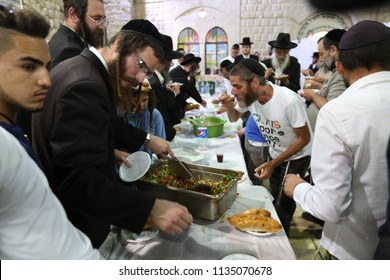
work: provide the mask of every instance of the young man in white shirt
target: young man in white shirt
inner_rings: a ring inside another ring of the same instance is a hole
[[[35,110],[41,109],[48,89],[51,83],[46,66],[50,60],[46,38],[50,28],[49,23],[39,14],[31,10],[21,10],[14,12],[0,5],[0,36],[2,43],[0,49],[0,192],[0,259],[99,259],[100,255],[97,250],[93,250],[91,243],[88,238],[70,223],[62,206],[50,189],[45,176],[38,166],[40,162],[29,143],[23,135],[23,131],[15,124],[18,112],[22,109]]]

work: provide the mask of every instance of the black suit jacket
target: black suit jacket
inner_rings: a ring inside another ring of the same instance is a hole
[[[236,56],[235,61],[234,59],[234,64],[236,64],[242,60],[244,59],[244,58],[243,54]],[[248,57],[257,61],[259,61],[259,57],[255,55],[250,54],[250,57]]]
[[[184,109],[187,104],[186,100],[190,97],[191,97],[196,101],[201,104],[203,100],[202,99],[199,93],[194,84],[189,81],[188,78],[188,72],[186,72],[180,65],[170,71],[169,74],[173,82],[179,82],[183,84],[180,88],[180,94],[176,96],[175,100],[177,109],[178,110],[180,119],[185,116],[184,115],[185,113]]]
[[[295,57],[291,56],[290,57],[290,62],[288,66],[283,70],[283,74],[287,74],[289,76],[288,78],[290,82],[288,86],[287,86],[282,83],[281,82],[281,86],[285,86],[294,91],[297,92],[299,91],[301,87],[300,85],[301,69],[300,65],[298,61]],[[272,58],[267,59],[262,61],[267,67],[268,68],[273,68],[272,65]],[[273,83],[275,83],[274,75],[272,75],[267,79]]]
[[[121,181],[116,174],[114,150],[116,143],[134,151],[142,144],[145,138],[146,132],[138,129],[119,121],[111,97],[111,89],[107,71],[99,59],[90,50],[86,49],[80,55],[69,59],[56,66],[50,73],[52,84],[42,111],[33,115],[33,130],[34,146],[42,162],[51,187],[57,195],[64,206],[70,221],[90,238],[94,247],[99,247],[108,235],[111,225],[115,225],[137,232],[141,231],[148,217],[155,200],[154,197],[136,191]]]
[[[175,94],[171,91],[167,90],[161,83],[157,75],[154,72],[153,75],[149,80],[149,82],[157,97],[157,103],[156,107],[159,111],[163,117],[164,121],[166,136],[166,140],[170,141],[174,138],[176,134],[176,130],[174,129],[173,125],[180,123],[180,119],[175,103]]]
[[[69,28],[64,25],[60,25],[59,29],[54,34],[48,44],[50,53],[52,60],[48,66],[48,70],[50,70],[59,63],[65,60],[80,54],[85,47],[85,45],[80,37],[73,31]],[[18,115],[17,123],[23,130],[30,140],[32,138],[31,126],[32,116],[32,112],[22,109]]]
[[[60,25],[59,29],[54,34],[48,44],[50,53],[52,60],[49,69],[51,69],[59,63],[65,60],[80,54],[85,47],[85,45],[83,41],[78,34],[77,34],[72,30],[64,25]]]

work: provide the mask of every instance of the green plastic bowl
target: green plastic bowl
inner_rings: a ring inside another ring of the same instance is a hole
[[[224,130],[224,125],[226,121],[220,118],[211,116],[204,117],[204,120],[202,124],[202,118],[197,118],[193,119],[190,121],[193,126],[193,132],[196,137],[198,134],[198,127],[207,127],[208,134],[208,138],[217,137],[223,134]]]

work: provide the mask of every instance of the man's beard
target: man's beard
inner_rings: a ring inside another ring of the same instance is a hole
[[[248,107],[254,103],[254,102],[258,100],[258,96],[256,92],[250,87],[248,87],[248,91],[246,95],[245,95],[243,100],[242,101],[238,101],[238,105],[241,107]]]
[[[320,61],[319,60],[316,64],[318,68],[322,68],[325,64],[324,62]]]
[[[329,55],[328,54],[327,60],[326,58],[325,64],[328,69],[332,71],[336,68],[336,60]]]
[[[122,86],[119,76],[117,64],[117,60],[114,61],[109,63],[108,64],[109,78],[113,91],[112,90],[114,105],[114,107],[118,109],[118,113],[119,112],[125,113],[133,111],[136,107],[137,97],[134,93],[134,89]],[[134,81],[131,81],[134,86],[136,86],[140,83],[134,78]]]
[[[90,45],[96,48],[98,48],[103,47],[104,41],[104,31],[100,29],[96,29],[95,31],[91,31],[88,25],[84,22],[80,22],[76,27],[75,31]],[[84,31],[84,35],[82,35],[82,26]]]
[[[276,56],[272,57],[272,67],[275,69],[280,68],[282,70],[286,69],[289,64],[290,60],[290,56],[288,55],[285,59],[284,61],[279,61]]]

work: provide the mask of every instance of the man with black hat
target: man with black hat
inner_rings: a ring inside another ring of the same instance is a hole
[[[176,96],[175,102],[177,110],[179,114],[180,119],[184,117],[185,113],[185,108],[187,105],[187,100],[190,96],[197,102],[203,106],[206,106],[206,102],[207,101],[203,100],[195,86],[194,83],[190,82],[189,78],[197,74],[199,69],[199,62],[201,61],[201,57],[196,57],[193,53],[189,53],[184,56],[183,60],[180,65],[173,69],[169,72],[169,76],[171,77],[173,82],[177,82],[182,84],[180,88],[180,94]]]
[[[175,105],[175,98],[176,94],[180,94],[180,82],[175,85],[170,83],[170,78],[168,74],[173,59],[178,59],[183,57],[183,54],[179,51],[173,51],[172,37],[162,34],[164,54],[164,59],[157,67],[153,74],[148,80],[157,97],[157,103],[156,107],[160,112],[164,120],[166,139],[169,141],[173,140],[176,134],[176,130],[174,129],[173,125],[180,123],[180,118]]]
[[[329,101],[341,95],[345,91],[346,87],[343,77],[336,71],[336,63],[338,52],[338,46],[343,34],[346,32],[342,29],[333,29],[326,34],[323,38],[319,40],[318,47],[320,55],[320,60],[324,62],[326,67],[333,72],[331,76],[318,92],[311,89],[304,89],[299,91],[299,94],[309,102],[310,104],[307,112],[312,130],[315,131],[316,120],[319,110]]]
[[[243,39],[241,43],[238,43],[242,46],[241,47],[242,54],[239,55],[235,57],[234,62],[234,64],[236,64],[245,58],[249,58],[259,61],[259,57],[255,55],[250,54],[252,42],[251,41],[250,37],[243,37]]]
[[[304,106],[299,96],[288,88],[275,85],[265,79],[265,70],[258,62],[251,59],[244,59],[234,67],[230,73],[230,81],[233,88],[232,93],[238,102],[236,106],[229,96],[221,96],[222,105],[226,108],[230,121],[236,121],[243,112],[250,111],[253,118],[269,145],[269,161],[259,166],[254,170],[255,176],[261,180],[270,178],[270,185],[275,207],[287,235],[289,234],[290,225],[296,206],[294,200],[285,196],[282,191],[283,187],[284,177],[289,173],[299,174],[304,177],[310,163],[311,145],[311,132]]]
[[[311,71],[310,74],[310,76],[314,76],[317,71],[318,71],[318,67],[317,63],[320,56],[318,52],[313,52],[313,54],[311,58],[312,59],[311,64],[310,64],[308,69]]]
[[[325,104],[319,112],[314,139],[311,165],[314,187],[292,173],[287,176],[284,188],[285,194],[295,199],[304,210],[325,221],[321,241],[321,245],[336,259],[372,259],[379,240],[377,235],[379,226],[383,224],[386,218],[386,204],[388,200],[388,169],[386,161],[386,149],[390,133],[390,100],[388,95],[390,86],[390,28],[378,22],[372,21],[363,21],[356,24],[344,33],[339,44],[338,53],[337,69],[349,86],[341,96]]]
[[[301,67],[298,61],[295,57],[289,55],[290,50],[298,46],[297,44],[290,41],[290,34],[286,33],[279,33],[276,40],[270,41],[268,43],[273,49],[274,53],[274,57],[261,61],[267,66],[269,75],[268,80],[278,85],[285,86],[292,90],[296,92],[300,89],[300,79]]]
[[[119,180],[116,170],[114,148],[122,147],[135,152],[143,143],[160,157],[168,154],[175,158],[166,141],[118,120],[116,109],[119,103],[126,99],[125,88],[138,86],[146,77],[151,75],[163,58],[163,53],[161,35],[153,24],[146,20],[130,20],[112,39],[107,46],[98,50],[93,47],[84,49],[80,55],[69,59],[58,65],[50,71],[52,82],[43,110],[33,116],[33,143],[43,163],[50,184],[63,204],[72,223],[90,238],[94,247],[99,247],[108,235],[112,224],[139,233],[149,219],[164,232],[175,235],[187,228],[192,221],[192,217],[185,207],[173,202],[157,199],[153,196],[139,192]]]

